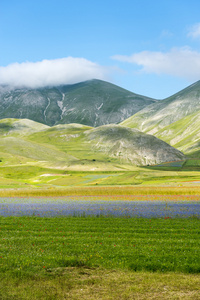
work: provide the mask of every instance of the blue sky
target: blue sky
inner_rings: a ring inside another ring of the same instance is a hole
[[[96,78],[107,80],[131,91],[158,99],[162,99],[175,93],[200,79],[200,0],[105,0],[97,1],[87,0],[83,1],[79,0],[33,0],[0,0],[0,84],[9,84],[17,86],[28,86],[33,87],[76,82]]]

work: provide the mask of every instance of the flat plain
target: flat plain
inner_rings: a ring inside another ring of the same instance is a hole
[[[102,216],[98,214],[92,215],[45,217],[40,215],[0,217],[0,239],[1,243],[0,262],[0,299],[81,299],[123,299],[200,299],[199,281],[200,277],[200,258],[199,216],[185,217],[183,207],[178,217],[170,216],[170,210],[160,218],[138,217],[131,217],[127,214],[123,217]],[[146,187],[146,189],[127,187],[78,187],[60,190],[61,194],[74,194],[71,198],[77,202],[89,199],[94,202],[101,198],[105,203],[110,201],[114,203],[124,201],[132,202],[136,199],[142,202],[147,201],[155,203],[162,201],[166,204],[173,201],[177,203],[199,203],[199,187],[171,188]],[[23,203],[36,193],[36,199],[38,203],[42,202],[46,199],[53,202],[60,201],[57,197],[59,189],[43,190],[43,196],[38,197],[41,190],[22,190],[26,195],[16,198]],[[3,196],[4,202],[14,202],[14,197]],[[4,192],[16,194],[20,190],[8,190]],[[61,196],[64,201],[67,197]],[[49,192],[49,196],[44,194]]]

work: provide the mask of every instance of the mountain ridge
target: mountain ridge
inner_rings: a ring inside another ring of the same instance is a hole
[[[11,118],[28,119],[51,126],[58,124],[77,123],[95,127],[112,123],[119,123],[143,108],[147,105],[155,102],[157,100],[151,98],[133,93],[115,85],[101,80],[91,80],[71,85],[61,85],[57,87],[47,87],[35,89],[25,88],[13,88],[0,86],[0,119]]]

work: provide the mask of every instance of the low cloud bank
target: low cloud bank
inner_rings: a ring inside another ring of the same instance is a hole
[[[183,47],[181,48],[174,48],[167,52],[160,52],[144,51],[137,53],[132,54],[131,56],[121,55],[116,55],[111,58],[118,61],[125,62],[135,64],[141,67],[141,71],[146,73],[165,74],[185,78],[189,80],[200,80],[200,52],[195,51],[188,47]]]
[[[34,62],[14,63],[9,65],[5,67],[0,67],[0,85],[8,85],[14,87],[24,87],[35,88],[47,86],[53,86],[65,84],[71,84],[92,79],[106,79],[108,71],[106,67],[101,66],[95,63],[83,58],[78,58],[68,57],[66,58],[57,59],[51,60],[45,60],[38,62]]]

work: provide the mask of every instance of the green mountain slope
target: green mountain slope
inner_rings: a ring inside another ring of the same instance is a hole
[[[14,136],[20,135],[24,135],[43,130],[44,130],[50,127],[48,126],[31,120],[25,119],[17,119],[9,118],[11,119],[6,119],[0,120],[0,135],[5,135],[3,136],[10,135]]]
[[[143,165],[158,164],[162,162],[185,160],[184,155],[179,151],[153,136],[143,133],[133,129],[127,128],[117,125],[104,125],[94,129],[84,126],[80,127],[76,124],[71,124],[69,125],[65,125],[65,128],[56,126],[42,132],[35,133],[29,136],[29,140],[56,145],[61,150],[69,154],[77,157],[84,164],[96,164],[99,162],[137,165]]]
[[[187,154],[198,151],[200,144],[199,136],[200,120],[200,80],[194,84],[174,95],[164,100],[155,103],[145,108],[136,114],[121,123],[121,125],[132,128],[136,128],[144,132],[155,135],[157,137],[163,140]]]
[[[158,131],[156,134],[157,137],[169,143],[176,148],[190,156],[199,157],[200,147],[200,111],[198,111],[185,117],[173,123]]]
[[[145,107],[156,101],[156,100],[143,96],[135,94],[110,83],[99,80],[92,80],[76,84],[54,87],[49,87],[37,89],[30,89],[24,88],[13,89],[6,87],[0,86],[0,119],[8,118],[29,119],[51,126],[58,124],[78,123],[96,127],[104,124],[117,123],[121,122]]]
[[[36,132],[42,132],[46,130],[50,127],[40,123],[25,119],[4,119],[0,121],[0,155],[1,165],[18,164],[46,165],[47,166],[61,167],[71,160],[76,160],[76,158],[65,153],[53,146],[44,145],[41,143],[33,142],[28,140],[27,136]]]
[[[48,127],[41,124],[41,128],[37,123],[31,122],[32,125],[29,133],[26,126],[24,131],[23,126],[18,132],[18,136],[12,128],[17,126],[19,122],[23,123],[27,121],[5,119],[0,122],[8,125],[9,121],[12,125],[10,131],[5,134],[0,132],[0,153],[16,157],[16,164],[25,163],[41,165],[47,167],[53,167],[75,169],[92,170],[99,169],[103,170],[127,168],[129,170],[131,166],[142,165],[150,165],[159,164],[163,162],[176,161],[181,161],[185,159],[184,155],[179,151],[153,136],[140,132],[136,130],[117,125],[106,125],[96,128],[92,128],[88,126],[77,124],[71,124],[59,125],[52,127]],[[35,132],[31,129],[34,128]]]

